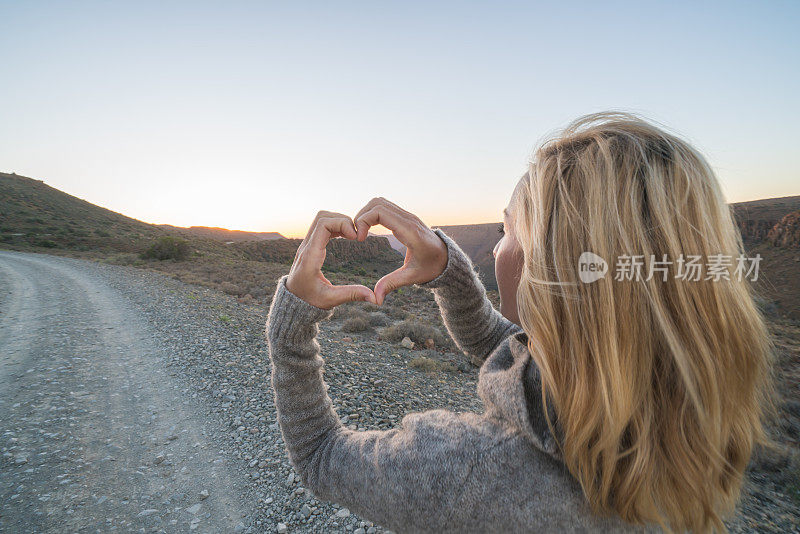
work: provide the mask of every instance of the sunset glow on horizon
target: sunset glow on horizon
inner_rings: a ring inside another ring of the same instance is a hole
[[[800,38],[794,27],[800,11],[797,2],[644,5],[640,3],[595,3],[531,5],[527,3],[352,4],[346,9],[323,3],[296,5],[252,3],[9,3],[0,6],[0,68],[6,82],[0,88],[0,171],[33,177],[72,195],[145,222],[183,226],[211,226],[303,237],[317,210],[354,214],[374,196],[384,196],[433,226],[497,222],[533,149],[543,137],[583,114],[611,109],[637,112],[667,127],[701,149],[716,170],[729,202],[800,194],[800,152],[798,146]]]

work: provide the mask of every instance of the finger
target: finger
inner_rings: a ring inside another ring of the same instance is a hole
[[[359,211],[353,219],[355,221],[365,213],[373,209],[378,206],[384,206],[398,213],[409,215],[411,214],[383,197],[376,197],[371,200],[363,207]],[[362,225],[360,228],[357,224],[356,228],[358,232],[357,240],[364,241],[368,234],[369,227]]]
[[[337,306],[346,302],[351,302],[355,301],[362,302],[369,302],[375,304],[377,303],[375,295],[373,291],[367,287],[362,285],[348,285],[340,286],[332,285],[327,290],[333,306]]]
[[[411,285],[416,282],[413,279],[413,273],[404,266],[384,276],[376,283],[374,291],[377,304],[382,305],[385,298],[389,293],[403,287]]]
[[[354,218],[354,220],[358,219],[365,212],[370,210],[380,203],[386,200],[382,197],[375,197],[369,201],[366,205],[361,208]]]
[[[298,257],[302,257],[301,263],[310,269],[321,269],[326,253],[326,247],[331,238],[338,236],[342,236],[350,239],[355,239],[356,232],[349,217],[341,215],[337,218],[323,217],[318,219],[313,230],[307,240],[302,243],[298,250]]]
[[[307,247],[317,250],[323,250],[331,238],[341,236],[350,239],[356,239],[356,231],[350,218],[345,215],[337,214],[336,217],[323,217],[318,220],[315,228],[310,235]]]
[[[355,222],[359,238],[367,235],[369,228],[378,225],[382,225],[391,231],[405,246],[410,246],[417,241],[419,226],[416,220],[407,216],[403,213],[398,211],[392,207],[384,204],[379,204],[370,210],[362,214]]]
[[[310,237],[319,219],[325,217],[329,218],[339,216],[345,216],[345,215],[329,211],[321,210],[316,214],[314,219],[310,225],[307,233],[305,237],[306,241]]]

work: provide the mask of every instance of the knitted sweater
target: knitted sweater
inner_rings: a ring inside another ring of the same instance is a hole
[[[398,427],[387,431],[353,431],[343,426],[334,410],[322,376],[323,361],[317,340],[318,322],[331,316],[333,311],[315,307],[286,290],[286,276],[280,279],[268,314],[267,331],[278,420],[290,459],[306,486],[320,499],[335,502],[378,524],[399,532],[648,532],[652,530],[630,526],[617,517],[598,517],[591,512],[579,485],[562,462],[542,410],[539,370],[528,351],[525,332],[493,308],[468,256],[440,229],[434,230],[448,248],[448,264],[439,277],[420,286],[432,289],[448,331],[461,351],[485,360],[479,372],[478,393],[486,406],[484,414],[460,413],[439,409],[405,415]]]

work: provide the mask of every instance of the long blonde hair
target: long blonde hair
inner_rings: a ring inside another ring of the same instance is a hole
[[[727,531],[722,521],[736,508],[745,468],[756,444],[771,444],[764,421],[774,412],[773,352],[763,318],[755,304],[749,280],[733,273],[744,247],[713,171],[702,155],[688,143],[631,113],[609,112],[584,116],[539,146],[512,200],[513,229],[525,256],[517,297],[521,325],[528,335],[530,353],[542,372],[542,403],[552,402],[564,437],[560,447],[567,467],[579,482],[595,514],[616,513],[629,523],[658,523],[664,530]],[[677,269],[680,256],[700,255],[705,266],[716,254],[732,258],[728,279],[681,279]],[[579,279],[578,259],[587,250],[608,261],[608,274],[591,284]],[[619,257],[643,255],[642,279],[617,279]],[[648,281],[651,255],[667,269],[666,279],[660,270]]]

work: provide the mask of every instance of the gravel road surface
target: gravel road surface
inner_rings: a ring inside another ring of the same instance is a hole
[[[210,439],[202,414],[183,401],[179,386],[162,365],[169,352],[123,297],[91,273],[80,263],[53,257],[3,252],[0,256],[0,307],[0,420],[4,460],[0,499],[4,502],[0,528],[8,532],[144,530],[158,529],[226,532],[244,528],[242,520],[252,508],[239,492],[240,485]]]

